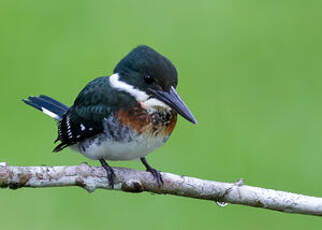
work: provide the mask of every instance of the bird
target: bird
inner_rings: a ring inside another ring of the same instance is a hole
[[[41,111],[57,121],[58,131],[58,136],[54,143],[61,142],[54,148],[53,152],[59,152],[67,147],[80,153],[91,160],[98,160],[106,172],[109,185],[114,186],[115,174],[113,168],[105,161],[123,161],[140,159],[147,171],[151,173],[160,187],[164,184],[163,180],[159,170],[152,167],[147,161],[146,156],[165,143],[176,126],[178,114],[192,123],[197,124],[197,120],[176,91],[178,81],[177,70],[170,60],[147,45],[140,45],[129,52],[114,68],[113,74],[96,78],[88,83],[80,92],[70,107],[46,95],[32,96],[22,100],[27,104]]]

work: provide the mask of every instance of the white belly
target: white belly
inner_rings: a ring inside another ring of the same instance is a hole
[[[151,152],[158,148],[165,143],[168,138],[160,135],[154,136],[146,135],[142,134],[134,137],[129,141],[120,142],[112,140],[103,135],[99,135],[90,139],[73,146],[72,148],[79,151],[82,154],[88,158],[95,160],[103,159],[108,160],[114,161],[131,160],[137,159],[145,156]]]

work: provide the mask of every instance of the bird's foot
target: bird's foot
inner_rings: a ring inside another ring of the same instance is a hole
[[[111,167],[110,170],[106,170],[107,174],[107,179],[108,177],[109,184],[112,188],[113,190],[114,188],[114,179],[115,175],[113,170]]]
[[[102,166],[105,170],[107,174],[107,179],[108,177],[109,184],[112,188],[113,190],[114,188],[114,180],[115,174],[113,168],[109,166],[105,160],[104,159],[100,159],[101,164]]]
[[[145,157],[143,157],[142,156],[141,161],[144,165],[146,167],[146,171],[151,172],[153,176],[156,180],[160,188],[162,186],[164,182],[163,181],[162,177],[160,173],[161,172],[151,167],[148,163]]]
[[[163,181],[162,177],[160,173],[161,172],[155,169],[150,167],[151,168],[147,168],[146,171],[150,172],[156,180],[160,188],[162,186],[164,182]]]

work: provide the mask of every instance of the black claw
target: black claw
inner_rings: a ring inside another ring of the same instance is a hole
[[[114,186],[114,180],[115,174],[113,168],[109,166],[105,160],[103,159],[98,160],[100,161],[102,166],[105,170],[107,174],[107,179],[108,177],[109,184],[112,188],[113,190]]]
[[[150,168],[145,171],[151,172],[154,178],[156,179],[159,186],[160,187],[162,186],[164,182],[163,181],[162,177],[160,173],[161,172],[153,168]]]
[[[141,159],[142,163],[145,165],[146,169],[146,171],[150,172],[151,174],[152,172],[153,177],[156,179],[159,186],[160,187],[162,186],[164,182],[163,181],[162,177],[160,173],[161,172],[151,167],[146,160],[146,158],[144,157],[142,158]]]

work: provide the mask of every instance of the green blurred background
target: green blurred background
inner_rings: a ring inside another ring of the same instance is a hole
[[[98,76],[110,74],[117,62],[133,48],[140,44],[150,45],[174,62],[179,72],[179,85],[178,90],[200,123],[195,126],[180,118],[176,129],[167,144],[147,157],[153,166],[164,171],[220,181],[235,181],[239,178],[245,178],[246,184],[318,196],[322,196],[321,166],[322,162],[322,2],[297,0],[269,1],[206,0],[200,1],[54,1],[0,0],[0,7],[0,136],[1,142],[0,161],[5,161],[12,165],[74,165],[88,160],[79,154],[66,150],[59,154],[52,153],[56,132],[55,121],[24,105],[20,100],[30,95],[47,94],[69,105],[87,82]],[[78,188],[51,188],[41,189],[0,190],[0,213],[1,229],[148,229],[322,229],[322,221],[316,217],[287,214],[237,205],[229,205],[222,208],[211,202],[178,197],[143,194],[129,194],[118,192],[98,190],[91,194]],[[111,165],[143,169],[139,161],[129,162],[115,162]],[[99,163],[90,161],[93,166]]]

